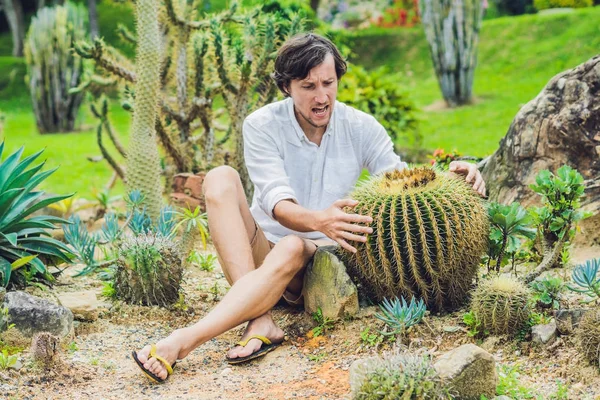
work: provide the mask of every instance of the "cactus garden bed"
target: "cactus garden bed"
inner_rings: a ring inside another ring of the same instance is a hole
[[[338,321],[332,327],[327,324],[321,336],[314,336],[313,329],[317,324],[311,316],[279,305],[274,312],[274,318],[287,334],[285,344],[262,359],[244,365],[231,367],[224,361],[225,353],[241,335],[243,326],[210,341],[179,363],[175,373],[165,385],[152,385],[141,373],[129,355],[132,350],[156,341],[174,328],[191,323],[206,314],[226,291],[228,286],[219,267],[215,264],[215,269],[209,272],[194,266],[185,271],[185,300],[177,303],[169,309],[135,306],[101,300],[99,318],[93,322],[75,322],[74,332],[61,342],[53,366],[46,370],[32,362],[28,341],[20,341],[10,330],[2,335],[3,340],[23,349],[19,359],[22,366],[18,371],[11,369],[0,371],[0,389],[8,398],[19,399],[59,398],[64,399],[180,398],[231,399],[347,398],[350,391],[349,368],[353,361],[391,349],[397,344],[377,334],[384,324],[373,316],[379,310],[373,306],[362,307],[356,318]],[[490,336],[484,339],[473,339],[463,321],[464,308],[451,314],[426,316],[424,322],[413,327],[404,342],[415,352],[429,352],[434,358],[464,343],[476,343],[494,356],[500,376],[498,390],[516,399],[598,399],[600,395],[600,372],[586,362],[576,349],[573,335],[560,336],[550,344],[533,344],[530,335],[511,339],[504,336]],[[79,268],[70,267],[52,290],[30,287],[27,291],[37,296],[52,299],[64,292],[89,291],[100,294],[103,286],[94,276],[72,277]],[[581,247],[573,251],[573,262],[581,262],[597,254],[597,249]],[[577,307],[581,296],[571,293],[563,300],[563,306]],[[550,273],[562,276],[566,271],[554,270]]]

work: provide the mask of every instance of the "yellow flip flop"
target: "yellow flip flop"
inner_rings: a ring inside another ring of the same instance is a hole
[[[153,357],[162,363],[165,367],[168,373],[167,378],[163,379],[157,376],[150,371],[146,369],[141,361],[139,360],[136,352],[132,350],[132,357],[139,367],[145,373],[147,377],[155,383],[162,383],[167,380],[169,376],[173,373],[173,369],[177,363],[175,362],[171,365],[167,360],[160,356],[156,352],[156,345],[152,344],[149,355],[149,359]]]
[[[276,348],[281,345],[282,342],[274,343],[269,339],[263,336],[259,335],[253,335],[245,340],[237,342],[235,346],[240,346],[245,347],[251,339],[256,339],[260,340],[263,344],[260,349],[249,355],[244,357],[238,357],[234,358],[226,357],[226,361],[231,365],[238,364],[252,360],[261,357],[265,355]]]

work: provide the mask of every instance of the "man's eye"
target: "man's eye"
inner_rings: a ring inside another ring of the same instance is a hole
[[[311,86],[302,86],[303,89],[310,89],[313,87]]]

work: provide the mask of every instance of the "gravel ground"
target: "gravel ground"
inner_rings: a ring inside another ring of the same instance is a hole
[[[387,343],[370,346],[361,341],[360,332],[370,325],[372,331],[381,327],[373,315],[375,307],[364,308],[358,317],[350,321],[340,321],[327,335],[312,338],[308,333],[312,326],[312,319],[299,311],[278,307],[273,314],[276,321],[288,335],[283,345],[261,359],[239,366],[229,366],[224,359],[226,351],[238,340],[244,330],[241,326],[204,344],[177,365],[175,374],[163,385],[152,384],[140,371],[130,357],[131,351],[157,341],[175,328],[190,324],[208,312],[214,305],[214,295],[206,290],[217,282],[221,291],[217,298],[226,291],[227,284],[218,267],[213,273],[193,269],[187,272],[185,284],[186,305],[169,310],[108,303],[97,321],[90,323],[79,323],[72,337],[66,339],[61,348],[60,361],[47,371],[33,365],[26,349],[20,359],[24,366],[18,371],[0,372],[0,396],[12,399],[291,399],[334,399],[349,398],[349,366],[354,360],[391,349],[396,344]],[[428,317],[410,333],[407,343],[412,350],[429,352],[434,358],[451,349],[465,343],[474,342],[488,350],[500,365],[518,366],[520,371],[519,382],[545,399],[551,399],[560,386],[567,386],[569,399],[600,400],[600,374],[597,368],[590,367],[577,353],[572,336],[561,337],[550,346],[536,346],[529,342],[520,342],[501,337],[494,337],[478,343],[468,336],[461,322],[463,310],[449,315]],[[101,283],[92,277],[76,278],[64,276],[53,291],[99,290]],[[33,289],[35,295],[53,298],[52,291]],[[576,258],[585,258],[598,249],[579,252]],[[578,298],[570,298],[569,302],[576,306]]]

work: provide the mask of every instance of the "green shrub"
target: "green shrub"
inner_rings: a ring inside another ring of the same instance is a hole
[[[70,88],[80,85],[84,74],[84,65],[83,60],[72,53],[71,49],[75,41],[84,39],[87,31],[87,14],[85,8],[81,5],[74,5],[68,2],[63,6],[41,8],[32,20],[27,36],[25,46],[25,55],[27,66],[27,76],[37,125],[40,133],[60,132],[68,132],[73,131],[78,111],[84,97],[83,93],[69,93]]]
[[[533,0],[490,0],[490,3],[494,3],[500,15],[519,15],[532,12],[533,10]]]
[[[341,80],[337,98],[338,100],[373,116],[383,125],[393,141],[398,146],[398,150],[406,160],[410,160],[412,153],[422,151],[422,137],[418,130],[417,108],[406,93],[401,90],[398,84],[398,77],[384,67],[370,72],[359,66],[350,64],[347,72]]]
[[[71,261],[72,251],[64,244],[50,237],[47,229],[56,229],[55,223],[66,223],[65,219],[44,215],[33,215],[38,211],[49,205],[72,195],[54,196],[48,196],[44,197],[45,193],[34,188],[57,169],[41,172],[44,162],[27,169],[39,156],[43,150],[20,160],[24,150],[22,146],[21,148],[4,159],[0,164],[0,274],[2,286],[7,287],[10,283],[15,286],[25,286],[33,280],[52,281],[53,277],[47,270],[46,265]],[[0,157],[4,149],[4,141],[0,145]]]
[[[353,400],[406,399],[451,399],[452,397],[444,387],[429,358],[424,356],[407,353],[400,353],[392,355],[387,355],[382,358],[378,356],[358,361],[352,365],[350,373],[350,381]]]
[[[595,4],[593,0],[534,0],[534,5],[537,10],[542,10],[554,8],[578,8],[591,7]]]

